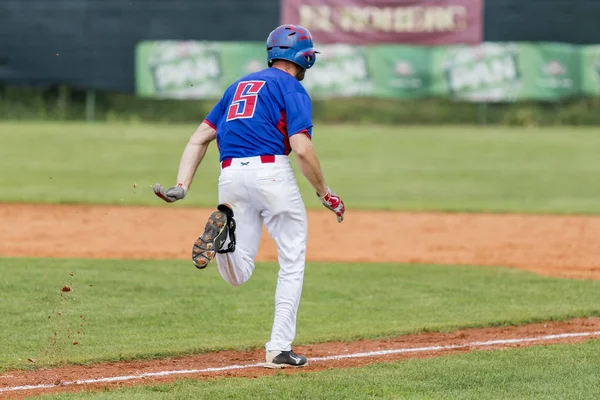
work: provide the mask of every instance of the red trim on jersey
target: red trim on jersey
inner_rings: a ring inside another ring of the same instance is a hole
[[[285,155],[289,155],[291,151],[291,149],[287,127],[286,115],[285,111],[281,111],[281,117],[277,124],[277,129],[284,137]]]
[[[222,168],[226,168],[230,166],[232,163],[232,159],[226,159],[222,161],[221,166]]]
[[[211,122],[209,120],[205,119],[203,122],[210,126],[212,128],[216,130],[217,129],[215,125]]]
[[[305,130],[302,130],[296,133],[297,134],[303,134],[307,136],[308,138],[312,140],[312,139],[308,131],[308,129],[303,129]]]

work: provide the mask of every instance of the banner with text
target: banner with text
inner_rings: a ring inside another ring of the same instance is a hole
[[[582,69],[582,85],[583,93],[590,96],[600,96],[600,45],[596,46],[584,46],[581,59]]]
[[[510,102],[520,100],[554,101],[580,95],[600,96],[600,46],[582,46],[552,43],[483,43],[475,46],[430,47],[397,45],[357,46],[344,44],[322,45],[314,67],[308,71],[302,83],[313,98],[363,97],[408,99],[430,97],[442,97],[475,102]],[[191,99],[217,99],[230,84],[247,74],[266,68],[266,57],[264,43],[209,42],[163,42],[143,42],[136,48],[136,93],[143,97]]]
[[[399,2],[395,0],[282,0],[281,24],[298,24],[310,30],[316,43],[329,44],[376,44],[395,43],[428,45],[475,44],[482,42],[483,32],[483,0],[406,0]]]
[[[574,46],[558,44],[500,43],[485,43],[475,47],[438,48],[433,53],[431,94],[437,96],[445,96],[460,100],[472,101],[501,102],[530,99],[537,100],[557,100],[579,94],[581,89],[580,79],[581,73],[580,50]]]
[[[185,41],[160,41],[156,42],[143,42],[136,47],[136,94],[145,97],[172,98],[188,99],[219,98],[227,86],[241,76],[265,68],[264,43],[207,42]]]

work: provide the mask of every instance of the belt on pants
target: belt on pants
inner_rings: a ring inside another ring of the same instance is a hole
[[[275,155],[263,155],[265,156],[260,156],[260,160],[262,164],[271,163],[275,163]],[[223,169],[228,167],[231,166],[233,159],[231,158],[229,159],[224,159],[221,163],[221,168]]]

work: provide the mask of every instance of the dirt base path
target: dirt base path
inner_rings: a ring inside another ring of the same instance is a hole
[[[309,230],[308,261],[380,262],[455,264],[517,267],[546,275],[593,279],[600,277],[600,217],[578,216],[412,213],[349,211],[344,222],[339,225],[330,211],[309,211]],[[189,259],[193,242],[203,230],[206,219],[212,210],[165,207],[132,207],[0,204],[0,256],[162,259]],[[258,261],[273,261],[277,259],[275,244],[265,231],[262,237]]]
[[[555,343],[574,343],[600,337],[600,318],[591,318],[514,327],[479,329],[466,329],[448,333],[426,333],[403,336],[395,339],[328,343],[305,346],[298,346],[294,349],[309,357],[309,364],[306,368],[289,370],[288,373],[309,372],[335,368],[357,367],[377,362],[438,356],[481,349],[493,349]],[[119,387],[127,385],[152,384],[168,382],[183,378],[254,377],[272,375],[277,372],[262,367],[264,352],[260,351],[227,351],[208,353],[192,357],[133,362],[106,363],[89,366],[73,366],[33,371],[11,371],[0,375],[0,397],[19,398],[35,394],[62,391],[76,391]]]

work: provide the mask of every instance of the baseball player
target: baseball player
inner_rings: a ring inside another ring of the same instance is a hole
[[[158,182],[154,187],[155,194],[167,202],[173,202],[184,198],[210,143],[216,139],[220,155],[221,169],[218,186],[219,204],[206,223],[204,232],[193,245],[192,258],[195,266],[202,270],[216,256],[218,270],[223,279],[233,286],[239,286],[251,278],[264,222],[278,249],[279,272],[275,296],[275,312],[270,340],[265,344],[267,368],[300,367],[307,365],[307,357],[294,353],[291,346],[295,337],[297,312],[302,291],[307,240],[307,213],[288,156],[293,151],[296,155],[301,172],[314,188],[323,205],[336,214],[338,222],[342,222],[345,210],[344,203],[325,183],[319,161],[312,143],[312,104],[309,95],[301,84],[307,70],[314,65],[317,52],[313,47],[312,36],[308,30],[300,26],[287,24],[277,27],[268,37],[266,45],[268,68],[245,76],[232,84],[192,135],[182,155],[176,185],[166,190]]]

